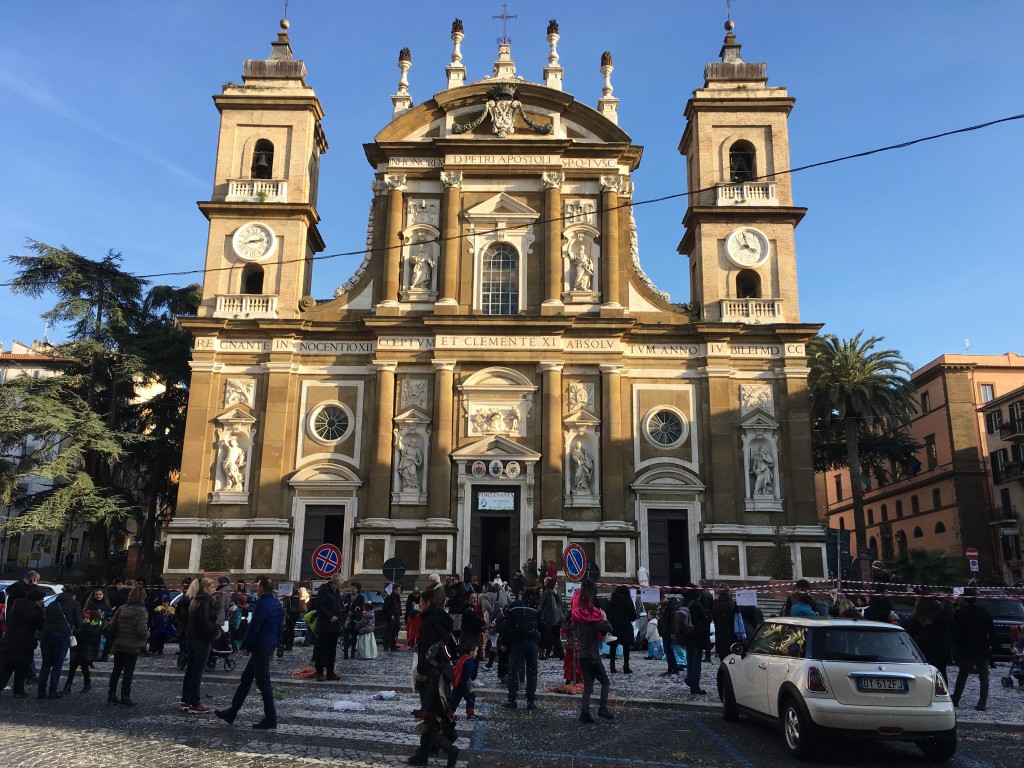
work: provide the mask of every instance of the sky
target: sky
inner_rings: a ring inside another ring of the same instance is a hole
[[[211,196],[218,123],[213,97],[225,82],[240,82],[243,59],[268,57],[284,8],[284,0],[177,0],[159,3],[134,0],[35,0],[6,4],[0,56],[0,141],[8,175],[0,193],[0,255],[27,253],[26,238],[68,247],[92,259],[120,251],[125,269],[139,276],[202,268],[208,224],[195,203]],[[1024,246],[1019,178],[1024,167],[1024,119],[793,174],[794,203],[809,209],[796,234],[801,319],[842,337],[880,336],[917,368],[943,353],[1022,354],[1020,292]],[[1024,113],[1016,33],[1024,26],[1024,1],[860,0],[856,3],[813,0],[732,0],[731,13],[744,60],[767,62],[770,86],[784,86],[797,101],[789,122],[791,163],[798,167]],[[362,249],[373,174],[361,148],[390,121],[399,48],[411,48],[410,90],[417,105],[443,89],[451,54],[450,25],[456,16],[464,21],[463,61],[471,82],[491,73],[503,4],[489,0],[365,3],[346,0],[290,0],[290,42],[324,108],[329,151],[322,159],[319,196],[320,231],[329,254]],[[510,0],[508,30],[519,76],[538,83],[547,60],[546,22],[558,18],[565,91],[592,107],[601,95],[600,55],[611,50],[620,125],[645,152],[633,177],[635,203],[686,191],[685,168],[677,150],[687,98],[702,85],[704,64],[720,57],[726,0]],[[690,300],[685,259],[677,253],[686,201],[679,198],[635,208],[642,268],[676,303]],[[16,296],[0,286],[0,343],[43,337],[42,314],[53,299]],[[355,271],[359,256],[319,261],[314,273],[313,296],[326,298]],[[201,277],[152,277],[153,284],[184,285]],[[1,262],[0,284],[11,279],[12,266]],[[64,340],[63,328],[50,328],[51,342]]]

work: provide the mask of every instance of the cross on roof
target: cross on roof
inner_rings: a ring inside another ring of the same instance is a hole
[[[510,45],[512,41],[507,35],[507,21],[513,19],[517,19],[518,15],[511,15],[507,14],[507,4],[503,3],[503,13],[500,15],[492,15],[492,19],[501,19],[503,23],[503,36],[496,41],[500,44]]]

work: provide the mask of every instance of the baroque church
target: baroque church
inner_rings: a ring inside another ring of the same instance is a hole
[[[824,537],[815,513],[808,411],[806,344],[820,326],[800,323],[793,232],[806,210],[792,204],[788,150],[787,120],[794,103],[785,88],[767,85],[766,64],[745,62],[730,24],[720,53],[687,103],[679,150],[686,159],[688,202],[679,252],[688,262],[692,301],[673,305],[642,270],[631,203],[643,152],[619,123],[611,53],[600,56],[604,95],[593,108],[564,93],[556,21],[547,27],[548,56],[541,83],[518,76],[508,38],[499,41],[491,75],[468,83],[462,57],[463,25],[455,20],[446,89],[415,106],[408,85],[409,51],[402,49],[392,119],[365,147],[371,196],[364,261],[328,300],[310,296],[316,254],[323,251],[317,195],[320,156],[328,150],[320,103],[292,49],[285,21],[268,58],[244,61],[242,85],[228,83],[214,99],[221,118],[212,199],[198,203],[209,224],[202,304],[197,317],[181,320],[194,337],[191,388],[177,514],[166,530],[165,574],[196,573],[211,519],[222,520],[232,572],[304,581],[315,577],[312,554],[323,542],[338,546],[342,573],[373,583],[389,558],[403,562],[410,582],[473,564],[482,577],[509,576],[529,557],[560,563],[566,545],[578,542],[606,581],[633,581],[644,565],[654,584],[679,586],[702,577],[724,584],[766,580],[773,533],[785,531],[797,578],[824,576]]]

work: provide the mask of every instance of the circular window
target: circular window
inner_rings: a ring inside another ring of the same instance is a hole
[[[686,437],[688,433],[688,425],[684,416],[676,410],[662,407],[652,410],[644,420],[643,429],[645,436],[651,443],[660,448],[670,448],[679,445]]]
[[[337,442],[344,438],[350,430],[352,419],[348,410],[339,404],[330,403],[319,406],[311,412],[309,419],[309,428],[312,435],[318,442],[327,443]]]

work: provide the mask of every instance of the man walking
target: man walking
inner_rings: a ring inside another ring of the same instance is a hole
[[[513,710],[517,707],[520,668],[525,661],[526,669],[526,697],[528,710],[536,710],[536,698],[538,658],[540,636],[540,618],[536,606],[536,590],[526,590],[523,599],[516,599],[506,613],[500,636],[503,649],[508,649],[509,657],[509,665],[506,678],[508,689],[508,700],[502,705]]]
[[[248,627],[241,645],[242,653],[249,657],[229,709],[215,711],[215,715],[229,724],[233,723],[247,696],[254,680],[263,700],[264,717],[252,726],[257,729],[276,729],[277,717],[270,675],[269,663],[278,646],[283,632],[283,608],[273,593],[274,585],[270,578],[264,577],[258,581],[256,606],[250,613]]]
[[[953,640],[959,651],[958,675],[951,698],[955,707],[958,705],[970,674],[978,674],[980,688],[978,704],[974,708],[979,711],[986,711],[989,686],[989,658],[995,636],[993,620],[987,612],[976,605],[978,589],[972,587],[965,589],[963,603],[953,616],[952,625]]]
[[[395,651],[397,647],[397,641],[400,630],[402,610],[401,584],[395,581],[391,586],[391,592],[385,595],[382,610],[387,622],[384,635],[383,643],[385,651]]]
[[[326,680],[331,681],[341,679],[335,672],[335,665],[339,635],[342,629],[344,621],[342,599],[340,592],[344,577],[336,573],[328,583],[321,585],[316,597],[317,623],[314,655],[315,661],[315,680],[320,681]]]
[[[678,598],[671,598],[667,592],[662,591],[660,595],[660,605],[657,620],[658,630],[663,642],[665,655],[668,667],[666,672],[661,673],[662,676],[670,676],[679,674],[679,667],[676,658],[673,645],[673,629],[674,617],[679,604]]]

